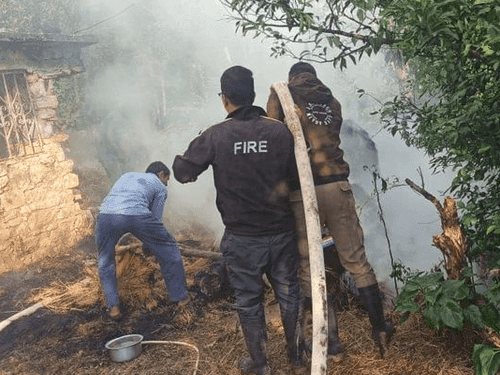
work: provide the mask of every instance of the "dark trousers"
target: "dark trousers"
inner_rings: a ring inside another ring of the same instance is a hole
[[[161,222],[150,215],[131,215],[109,214],[100,214],[97,221],[96,238],[98,250],[98,265],[100,277],[109,308],[119,303],[115,261],[115,247],[121,237],[129,232],[142,241],[146,249],[154,254],[160,265],[163,276],[172,301],[179,301],[187,298],[187,292],[182,257],[175,241]]]
[[[265,327],[264,296],[265,288],[262,276],[266,274],[274,290],[276,298],[279,304],[282,317],[295,317],[295,322],[298,314],[300,295],[300,287],[297,276],[299,261],[295,232],[289,232],[273,235],[253,237],[236,235],[225,232],[221,242],[220,249],[228,266],[231,285],[235,292],[236,306],[239,315],[241,326],[246,327]]]

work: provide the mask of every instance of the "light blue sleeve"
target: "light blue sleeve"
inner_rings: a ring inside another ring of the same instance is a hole
[[[151,203],[151,208],[152,216],[160,221],[162,221],[163,211],[164,211],[164,207],[167,197],[167,191],[166,187],[164,188],[158,189],[158,190],[152,202]]]

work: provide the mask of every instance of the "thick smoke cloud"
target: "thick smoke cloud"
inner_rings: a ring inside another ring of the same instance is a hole
[[[254,71],[257,97],[254,104],[265,107],[270,85],[274,82],[286,80],[288,69],[295,62],[288,58],[276,59],[269,57],[269,45],[265,42],[234,34],[234,24],[226,19],[227,13],[217,0],[142,0],[124,13],[88,31],[99,37],[99,44],[88,48],[84,55],[89,81],[87,88],[88,114],[96,141],[97,154],[112,181],[127,170],[143,170],[150,161],[162,160],[170,165],[175,155],[183,152],[191,139],[204,129],[222,120],[226,115],[217,96],[221,72],[233,65],[242,65]],[[375,169],[384,177],[410,178],[420,183],[416,168],[422,168],[428,189],[437,195],[449,185],[449,177],[432,175],[427,167],[428,159],[419,151],[406,147],[400,139],[392,137],[382,130],[376,118],[368,114],[377,109],[377,102],[368,98],[359,99],[356,91],[362,88],[382,102],[393,98],[399,88],[398,78],[386,64],[381,55],[341,72],[325,65],[316,65],[318,75],[331,89],[342,105],[345,123],[342,135],[344,149],[352,171],[351,179],[362,214],[361,219],[367,239],[367,254],[381,280],[387,279],[390,271],[387,241],[378,217],[378,208],[372,194],[373,186],[371,170]],[[406,187],[400,187],[382,195],[381,199],[394,255],[413,268],[427,269],[439,261],[439,252],[431,247],[432,235],[440,232],[440,224],[433,206]],[[177,223],[193,219],[212,228],[220,236],[223,227],[215,207],[215,194],[211,174],[209,170],[194,184],[182,185],[172,180],[166,215]],[[120,1],[82,0],[81,9],[91,19],[97,21],[113,16],[131,4]]]

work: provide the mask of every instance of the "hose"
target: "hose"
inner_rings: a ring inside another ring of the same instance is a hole
[[[197,355],[196,363],[195,365],[195,369],[192,375],[196,375],[198,368],[199,361],[200,357],[199,351],[197,347],[191,344],[183,342],[177,341],[158,341],[154,340],[156,341],[142,341],[142,344],[173,344],[182,345],[190,347],[196,351]]]

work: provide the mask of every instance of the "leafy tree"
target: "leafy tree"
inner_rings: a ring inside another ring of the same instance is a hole
[[[386,127],[393,133],[400,133],[407,143],[423,149],[431,156],[431,164],[436,170],[451,167],[456,173],[450,190],[463,201],[458,206],[464,210],[462,221],[472,245],[473,255],[484,252],[489,253],[490,267],[498,266],[500,242],[500,102],[499,68],[500,64],[500,8],[495,1],[470,1],[455,0],[451,1],[410,1],[412,11],[399,2],[395,2],[383,13],[394,21],[394,31],[403,37],[396,45],[404,57],[412,77],[408,82],[409,91],[397,97],[380,111]]]
[[[369,56],[373,53],[377,53],[383,45],[389,45],[397,42],[397,34],[392,31],[384,18],[380,17],[382,9],[379,5],[380,1],[368,0],[322,0],[220,0],[223,4],[233,12],[232,18],[236,21],[236,29],[241,31],[245,35],[253,32],[255,37],[262,36],[273,40],[272,55],[277,56],[287,55],[304,60],[323,62],[330,62],[343,68],[347,67],[347,58],[351,59],[354,63],[365,54]],[[294,45],[299,45],[302,50],[298,55],[295,51]]]
[[[76,0],[48,0],[44,1],[34,0],[2,0],[0,3],[0,31],[5,31],[11,33],[56,33],[60,32],[67,34],[79,27],[84,25],[84,21],[79,12],[79,2]]]

